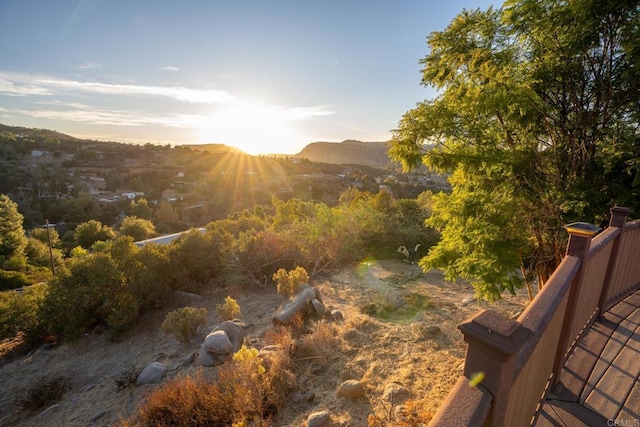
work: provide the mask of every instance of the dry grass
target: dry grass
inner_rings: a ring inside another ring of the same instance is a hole
[[[222,365],[217,369],[217,379],[205,379],[200,370],[193,376],[189,375],[174,380],[154,391],[140,408],[135,416],[119,422],[120,427],[150,426],[239,425],[266,426],[284,404],[286,395],[295,385],[295,376],[289,372],[290,362],[288,350],[278,349],[259,356],[257,349],[250,349],[244,347],[234,355],[233,360]]]
[[[324,322],[316,322],[310,333],[300,338],[297,342],[294,353],[296,360],[311,359],[316,363],[322,366],[330,362],[334,356],[336,343],[336,328],[332,324]]]

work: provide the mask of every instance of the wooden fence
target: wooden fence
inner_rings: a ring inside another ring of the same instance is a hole
[[[567,228],[570,236],[565,257],[542,289],[516,320],[510,319],[486,309],[458,325],[467,343],[464,371],[447,398],[431,421],[430,426],[464,425],[475,426],[525,426],[530,425],[547,387],[554,383],[572,349],[597,316],[640,287],[640,220],[627,222],[630,209],[615,206],[611,211],[610,225],[597,236],[579,229]],[[478,386],[470,386],[470,379],[483,377]]]

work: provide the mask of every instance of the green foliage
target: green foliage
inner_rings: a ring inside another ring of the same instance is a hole
[[[30,283],[26,275],[22,272],[14,271],[0,270],[0,290],[14,289],[29,285]]]
[[[240,316],[241,312],[240,306],[238,305],[237,301],[230,296],[227,296],[224,301],[224,304],[217,304],[216,307],[219,319],[223,321],[226,320],[231,320]]]
[[[155,220],[159,223],[170,223],[179,220],[179,215],[170,203],[166,201],[162,201],[159,206],[154,215]]]
[[[80,246],[75,246],[70,252],[71,257],[74,258],[80,258],[85,256],[89,254],[87,250]]]
[[[116,236],[112,228],[102,224],[100,221],[94,220],[90,220],[80,224],[76,227],[74,236],[76,244],[86,249],[90,248],[95,242],[109,240]]]
[[[284,269],[280,269],[273,275],[273,279],[277,284],[277,292],[286,297],[295,294],[302,285],[308,283],[309,279],[307,271],[301,267],[296,267],[295,269],[288,272]]]
[[[23,217],[18,211],[17,204],[10,199],[7,195],[0,194],[0,267],[6,268],[10,267],[6,265],[7,261],[13,258],[20,258],[23,254],[24,248],[26,247],[27,241],[22,225]]]
[[[180,341],[187,344],[193,337],[199,327],[203,326],[206,318],[207,312],[206,308],[184,307],[168,313],[161,327],[163,331],[174,336]]]
[[[376,292],[368,297],[367,302],[359,308],[364,313],[384,320],[397,321],[401,321],[409,319],[414,319],[416,315],[425,309],[432,307],[432,303],[427,295],[416,292],[392,292],[378,293]]]
[[[43,334],[43,322],[41,318],[41,311],[48,293],[48,285],[44,283],[34,285],[30,286],[21,291],[10,291],[0,293],[0,339],[10,338],[19,333],[23,334],[24,338],[30,342],[36,342],[42,338]]]
[[[152,208],[149,205],[145,198],[141,198],[137,201],[131,201],[128,214],[132,217],[135,217],[146,220],[151,220],[153,212]]]
[[[252,230],[240,234],[234,245],[234,256],[232,260],[235,271],[244,276],[249,283],[264,285],[280,266],[284,266],[288,268],[294,268],[300,258],[300,253],[298,245],[284,233],[280,233],[270,230],[258,231]]]
[[[136,241],[144,240],[155,236],[156,234],[155,227],[152,222],[146,219],[139,218],[132,216],[128,216],[124,218],[119,230],[120,234],[130,236]]]
[[[60,248],[62,244],[60,237],[57,231],[54,227],[50,227],[46,228],[38,228],[32,229],[29,236],[40,241],[48,246],[49,244],[49,239],[51,242],[51,246],[54,248]]]
[[[25,255],[27,258],[28,264],[38,266],[51,267],[52,257],[54,265],[61,265],[63,261],[63,253],[58,249],[53,248],[50,253],[48,244],[41,241],[41,240],[29,237],[27,239],[27,245],[25,249]]]
[[[130,293],[125,291],[107,297],[102,308],[106,316],[106,323],[109,328],[110,335],[114,338],[134,324],[139,317],[140,310],[138,302],[135,296]]]
[[[599,223],[607,220],[607,209],[616,204],[639,208],[640,196],[633,181],[638,172],[637,104],[640,99],[638,67],[639,13],[636,5],[581,0],[570,2],[511,0],[501,9],[462,11],[445,30],[429,35],[430,52],[423,60],[423,83],[441,90],[434,100],[424,101],[404,115],[393,135],[390,155],[408,169],[423,161],[433,171],[451,173],[452,194],[437,196],[429,224],[442,232],[442,239],[422,263],[423,268],[444,268],[449,280],[458,277],[473,281],[478,296],[494,300],[505,290],[511,291],[522,283],[520,266],[526,271],[526,279],[536,276],[542,285],[560,261],[566,238],[561,225],[578,220]],[[422,143],[437,144],[433,150],[426,150]]]
[[[204,233],[194,229],[179,238],[170,245],[168,254],[170,262],[170,273],[174,289],[197,292],[203,289],[211,279],[225,277],[229,267],[230,250],[233,240],[232,236],[220,229],[208,230]]]
[[[106,254],[90,254],[83,257],[70,259],[68,268],[60,269],[50,283],[50,290],[44,303],[44,308],[43,318],[53,334],[72,339],[79,337],[82,332],[98,323],[108,323],[107,318],[111,313],[114,306],[118,301],[114,296],[124,291],[124,277],[112,258]]]

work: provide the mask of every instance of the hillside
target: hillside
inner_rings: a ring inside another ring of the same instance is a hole
[[[358,164],[381,168],[389,167],[392,163],[387,154],[388,147],[386,142],[365,142],[353,140],[346,140],[340,143],[330,142],[316,142],[308,145],[295,156],[305,158],[313,162],[319,162],[337,164]]]
[[[445,282],[440,272],[422,273],[418,267],[395,260],[380,260],[352,265],[309,281],[320,291],[326,307],[341,311],[345,319],[331,323],[319,322],[309,328],[331,334],[314,335],[316,341],[301,338],[300,343],[315,342],[315,354],[294,355],[295,386],[273,421],[276,426],[302,426],[310,414],[320,411],[329,411],[332,426],[366,426],[372,413],[377,419],[376,426],[414,426],[429,419],[452,387],[461,371],[465,346],[456,324],[480,310],[489,307],[510,318],[521,311],[528,301],[524,290],[491,305],[473,300],[473,290],[469,284]],[[0,380],[5,391],[0,397],[0,425],[21,427],[48,425],[84,426],[113,426],[119,418],[131,416],[152,391],[172,380],[187,375],[213,375],[216,368],[199,369],[189,362],[191,354],[198,349],[207,331],[217,323],[215,307],[230,291],[242,309],[242,320],[250,325],[244,344],[262,349],[273,332],[272,316],[284,299],[271,287],[266,288],[222,289],[204,296],[193,304],[208,308],[207,326],[190,343],[183,345],[159,329],[168,309],[149,313],[117,342],[112,342],[97,329],[75,342],[47,346],[23,355],[8,340],[0,344]],[[117,381],[127,372],[138,372],[151,362],[160,362],[170,369],[160,383],[138,386]],[[59,402],[42,399],[41,406],[29,409],[23,404],[39,386],[61,378],[67,380],[68,387]],[[336,396],[336,388],[346,380],[358,380],[364,385],[365,396],[352,401]],[[389,390],[398,390],[398,399],[390,399]],[[422,301],[418,310],[411,302]]]

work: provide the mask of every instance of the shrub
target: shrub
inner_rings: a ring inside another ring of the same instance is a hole
[[[120,427],[133,426],[155,426],[160,427],[171,426],[206,425],[230,425],[233,420],[233,415],[230,410],[232,403],[233,396],[225,394],[218,383],[206,381],[199,372],[195,377],[187,376],[173,380],[160,387],[150,395],[134,417],[119,422]]]
[[[35,342],[40,338],[42,325],[42,321],[40,317],[40,311],[48,291],[48,284],[42,283],[25,288],[22,292],[12,291],[0,293],[0,339],[11,338],[17,334],[22,333],[25,339],[30,342]]]
[[[107,313],[106,322],[110,329],[110,334],[113,339],[133,324],[139,318],[139,305],[134,296],[126,291],[112,296],[105,301],[105,306],[104,311]]]
[[[277,292],[282,295],[287,297],[293,294],[304,284],[308,283],[309,277],[307,271],[301,267],[297,267],[293,270],[287,272],[283,269],[279,269],[273,276],[273,280],[277,282]]]
[[[27,277],[24,273],[15,271],[0,270],[0,290],[14,289],[29,285],[30,283]]]
[[[59,377],[50,380],[38,382],[26,392],[26,395],[17,399],[17,404],[20,408],[31,411],[35,411],[49,406],[61,400],[65,393],[70,387],[70,382],[67,378]]]
[[[49,282],[50,289],[44,302],[42,317],[47,324],[51,326],[51,332],[56,335],[71,339],[77,338],[85,331],[98,323],[106,323],[113,307],[110,301],[120,293],[124,292],[124,277],[112,258],[106,254],[90,254],[83,257],[71,260],[65,267],[56,272],[56,276]]]
[[[216,305],[216,309],[220,320],[231,320],[240,316],[241,312],[240,307],[236,301],[236,300],[228,296],[225,299],[224,304],[220,304]]]
[[[172,335],[182,342],[187,343],[192,339],[199,327],[203,325],[207,314],[206,308],[184,307],[168,313],[161,327],[163,331]]]
[[[232,360],[220,367],[217,381],[208,381],[202,377],[201,370],[195,377],[187,376],[169,382],[152,393],[133,418],[120,421],[119,426],[185,426],[200,425],[231,426],[252,425],[256,427],[272,425],[269,421],[284,401],[288,388],[282,386],[292,375],[287,371],[289,360],[285,357],[271,358],[267,368],[264,364],[256,349],[243,346],[234,356]]]

